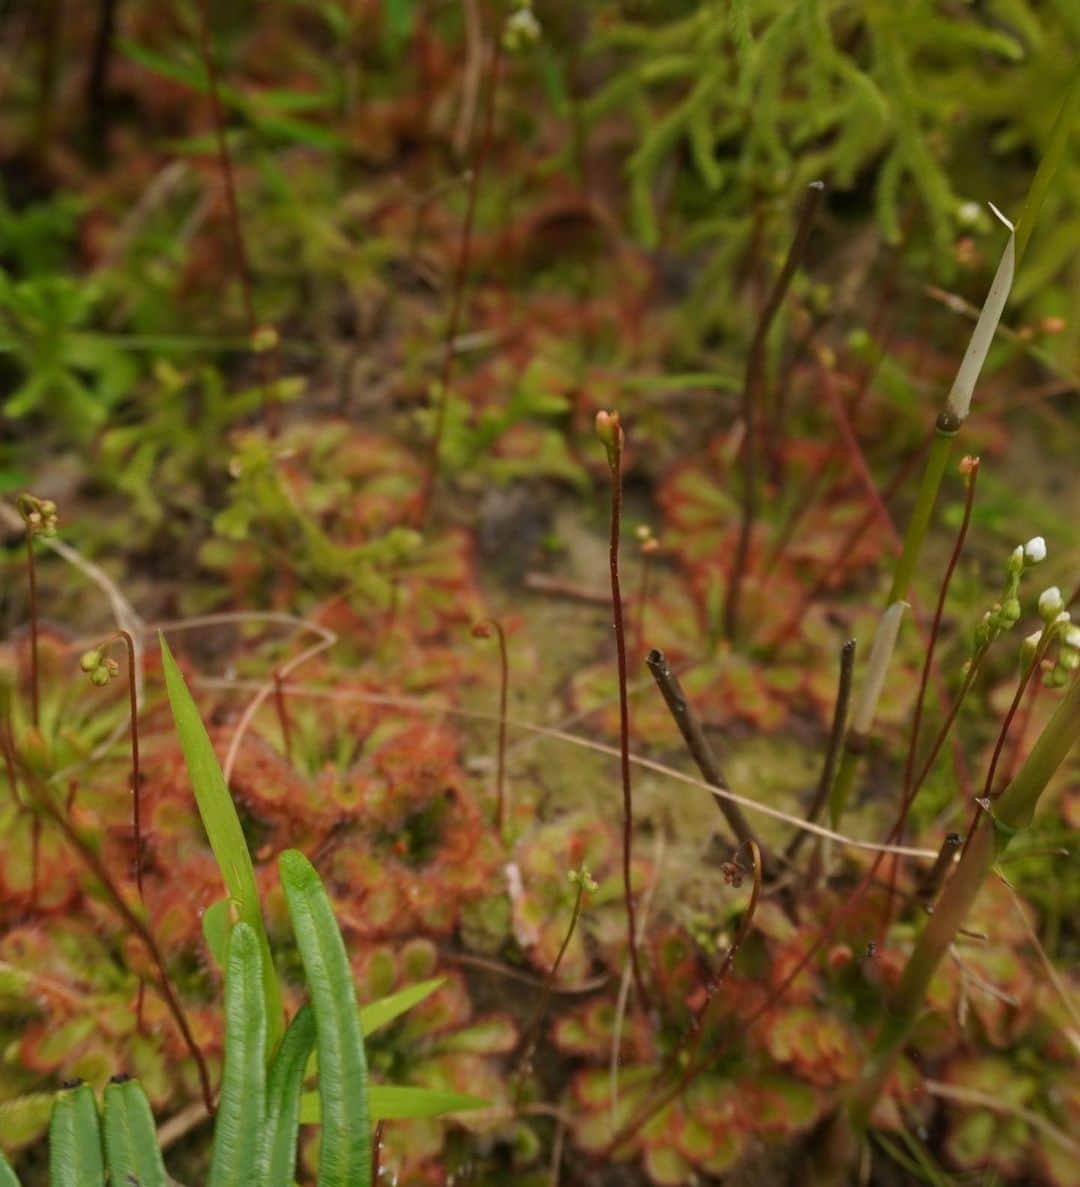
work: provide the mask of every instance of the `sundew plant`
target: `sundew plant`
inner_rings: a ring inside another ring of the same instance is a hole
[[[0,10],[0,269],[0,1187],[485,1185],[958,1184],[1080,1185],[1080,883],[1074,856],[1080,813],[1079,285],[1080,15],[1065,1],[440,0],[105,0],[77,7],[52,0]]]

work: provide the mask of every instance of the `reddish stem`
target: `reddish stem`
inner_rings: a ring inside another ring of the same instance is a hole
[[[274,698],[276,711],[282,736],[284,750],[287,761],[292,762],[292,750],[291,729],[280,672],[276,668],[272,674],[274,689]]]
[[[199,41],[200,55],[207,73],[208,91],[215,137],[225,193],[227,213],[237,273],[240,283],[248,336],[254,346],[258,328],[252,276],[240,219],[234,168],[225,129],[218,74],[212,49],[210,7],[211,0],[199,0]],[[270,435],[276,435],[279,427],[279,408],[271,393],[277,374],[279,348],[276,335],[270,350],[259,350],[257,355],[260,380],[264,390],[266,422]]]
[[[803,619],[810,605],[833,584],[846,556],[850,554],[878,517],[877,506],[870,506],[852,527],[825,566],[819,576],[804,595],[791,615],[766,641],[766,646],[772,648],[781,645],[790,638]],[[923,442],[919,450],[911,455],[897,471],[886,488],[882,498],[887,499],[901,486],[923,456],[932,436],[932,432]]]
[[[26,533],[26,539],[31,635],[31,700],[32,722],[35,729],[39,728],[40,714],[38,616],[38,605],[35,556],[33,544],[34,532],[28,527]]]
[[[146,922],[130,907],[98,853],[93,843],[84,838],[76,827],[52,801],[47,790],[39,787],[31,797],[37,810],[45,814],[71,844],[92,874],[98,879],[117,912],[130,929],[139,937],[147,950],[159,974],[159,985],[168,1008],[196,1064],[205,1105],[209,1113],[213,1113],[213,1095],[205,1059],[195,1039],[182,1006],[169,979],[163,955]],[[10,749],[12,743],[9,735],[5,734],[3,740],[4,749]],[[6,758],[11,770],[15,765],[15,757],[13,753]]]
[[[1021,701],[1038,666],[1038,662],[1033,662],[1024,672],[1019,682],[1012,701],[1001,725],[987,774],[982,794],[986,798],[992,797],[993,781],[1004,746]]]
[[[1027,700],[1023,708],[1019,722],[1014,732],[1015,738],[1008,765],[1006,780],[1010,781],[1014,773],[1019,759],[1038,695],[1042,685],[1040,681],[1029,682],[1029,690]]]
[[[912,789],[914,770],[926,694],[943,616],[944,606],[954,573],[964,546],[972,514],[979,467],[979,458],[970,458],[970,467],[967,474],[965,502],[962,519],[939,591],[919,683],[903,780],[904,801],[909,805],[913,800]],[[887,930],[892,914],[898,863],[894,857],[890,878],[890,888],[882,921],[881,938]],[[908,812],[906,807],[900,817],[898,835],[902,838]]]
[[[744,429],[742,445],[743,473],[742,510],[739,533],[730,571],[724,611],[724,632],[727,640],[734,641],[738,628],[742,588],[748,564],[752,532],[758,509],[758,435],[757,412],[760,407],[765,435],[771,439],[781,430],[769,424],[764,390],[765,350],[767,337],[803,255],[824,185],[819,181],[810,184],[805,193],[794,237],[784,262],[769,292],[748,351],[742,396],[741,413]]]
[[[439,478],[442,441],[444,434],[455,361],[455,344],[463,311],[466,282],[469,267],[480,177],[484,169],[493,139],[495,104],[502,49],[502,39],[497,28],[493,32],[493,49],[491,70],[485,101],[483,129],[475,160],[469,175],[466,209],[454,274],[450,312],[444,337],[435,426],[430,445],[418,510],[418,521],[421,528],[427,525],[432,498]]]
[[[611,476],[611,505],[609,551],[609,561],[612,607],[617,657],[620,721],[620,761],[623,796],[623,874],[629,949],[635,985],[643,1007],[648,1008],[649,1000],[638,958],[634,901],[631,885],[633,814],[629,744],[629,726],[627,653],[619,571],[619,551],[621,516],[623,431],[616,414],[612,415],[611,442],[607,450]]]
[[[693,1020],[692,1029],[693,1038],[687,1054],[688,1066],[693,1064],[700,1050],[709,1016],[718,990],[728,975],[738,952],[750,931],[761,893],[763,876],[760,850],[756,842],[752,840],[741,843],[732,864],[739,867],[741,854],[744,849],[749,853],[753,882],[751,897],[736,934],[715,977],[711,978],[706,987],[706,1000]],[[687,1079],[682,1086],[689,1084]]]

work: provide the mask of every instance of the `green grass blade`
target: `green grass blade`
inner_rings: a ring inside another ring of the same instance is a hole
[[[155,1125],[149,1103],[140,1084],[136,1080],[114,1081],[107,1085],[104,1096],[104,1139],[106,1159],[111,1183],[120,1187],[136,1182],[141,1187],[166,1187],[167,1179],[158,1144]]]
[[[270,1066],[266,1102],[266,1115],[257,1168],[259,1187],[290,1187],[294,1180],[299,1119],[299,1102],[307,1060],[315,1041],[315,1023],[313,1011],[306,1005],[294,1017]]]
[[[407,987],[394,993],[379,999],[360,1009],[361,1029],[365,1039],[427,998],[445,983],[445,977],[436,977]],[[317,1070],[317,1055],[313,1051],[308,1063],[307,1074],[312,1076]]]
[[[369,1004],[360,1010],[360,1018],[363,1035],[369,1036],[424,1000],[437,990],[446,980],[442,977],[437,977],[409,986]]]
[[[1016,261],[1018,267],[1026,251],[1032,231],[1048,193],[1068,150],[1070,137],[1080,116],[1080,71],[1077,71],[1061,104],[1046,147],[1031,185],[1016,226]]]
[[[2,1150],[0,1150],[0,1187],[22,1187],[18,1179],[6,1158]]]
[[[371,1187],[371,1140],[367,1096],[367,1069],[359,1014],[351,971],[344,943],[325,890],[314,868],[300,852],[290,849],[279,858],[281,880],[305,970],[316,1021],[321,1119],[318,1187]]]
[[[50,1187],[105,1187],[105,1173],[98,1113],[93,1091],[89,1085],[82,1084],[75,1088],[62,1090],[56,1095],[49,1130],[50,1164],[49,1178]]]
[[[266,1086],[265,1048],[267,1031],[264,999],[261,986],[259,949],[257,939],[251,927],[242,922],[235,924],[230,938],[225,990],[225,1053],[222,1089],[215,1122],[213,1152],[208,1187],[250,1187],[254,1183],[261,1132],[265,1114]]]
[[[268,1032],[267,1050],[272,1052],[279,1042],[283,1029],[283,1011],[281,995],[264,925],[252,863],[241,825],[214,750],[190,692],[163,636],[159,635],[167,692],[197,805],[210,844],[238,918],[252,928],[258,943]]]
[[[368,1092],[369,1122],[374,1123],[385,1120],[432,1118],[447,1114],[486,1108],[490,1103],[484,1099],[451,1091],[425,1089],[420,1087],[396,1085],[370,1085]],[[302,1124],[318,1124],[321,1119],[319,1095],[315,1092],[303,1093],[300,1105],[300,1120]]]

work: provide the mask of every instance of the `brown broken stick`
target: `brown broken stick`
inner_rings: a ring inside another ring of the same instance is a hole
[[[698,766],[704,780],[720,792],[728,792],[729,788],[721,770],[720,765],[699,721],[666,658],[661,650],[653,649],[647,655],[646,662],[691,754]],[[745,844],[755,843],[760,852],[763,875],[768,879],[777,872],[777,861],[769,848],[756,836],[738,804],[722,796],[716,796],[716,803],[738,841]]]

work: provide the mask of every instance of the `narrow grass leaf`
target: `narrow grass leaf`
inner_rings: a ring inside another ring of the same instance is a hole
[[[266,1101],[266,1116],[257,1165],[257,1182],[260,1187],[290,1187],[294,1180],[301,1090],[307,1061],[315,1042],[315,1025],[314,1014],[309,1006],[304,1006],[293,1019],[270,1065]]]
[[[241,824],[211,742],[181,673],[163,636],[159,636],[168,696],[198,809],[210,844],[238,918],[252,928],[258,944],[268,1032],[267,1050],[274,1051],[283,1030],[283,1012],[281,996],[262,916],[253,867]]]
[[[0,1187],[22,1187],[18,1179],[6,1158],[2,1150],[0,1150]]]
[[[224,898],[214,902],[205,910],[202,920],[202,930],[204,939],[216,964],[224,971],[226,964],[229,933],[231,924],[229,914],[230,899]]]
[[[321,1125],[318,1187],[371,1187],[371,1138],[367,1094],[367,1069],[359,1014],[351,972],[344,943],[325,890],[313,866],[296,850],[284,851],[279,860],[280,875],[308,983],[316,1021]]]
[[[265,1114],[266,1086],[265,1052],[267,1031],[264,999],[261,986],[259,946],[253,928],[240,921],[233,929],[230,937],[225,988],[225,1045],[222,1089],[215,1122],[213,1151],[208,1187],[251,1187],[255,1180],[260,1137]]]
[[[122,1187],[135,1182],[141,1187],[166,1187],[167,1179],[159,1148],[153,1116],[144,1091],[136,1080],[113,1082],[105,1087],[103,1112],[105,1156],[111,1183]]]
[[[435,1090],[412,1086],[390,1085],[370,1085],[368,1100],[370,1123],[387,1120],[432,1118],[448,1114],[487,1108],[490,1102],[478,1097],[451,1091]],[[314,1092],[303,1093],[300,1106],[300,1120],[302,1124],[318,1124],[321,1119],[319,1095]]]
[[[361,1008],[360,1019],[363,1034],[368,1037],[427,998],[444,984],[445,978],[437,977],[404,988]]]
[[[104,1187],[105,1177],[99,1118],[93,1091],[86,1083],[75,1088],[62,1090],[55,1097],[49,1131],[50,1164],[49,1177],[50,1187]]]

